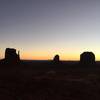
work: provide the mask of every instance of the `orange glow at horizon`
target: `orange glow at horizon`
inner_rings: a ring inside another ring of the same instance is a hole
[[[71,53],[73,54],[69,53],[64,54],[58,53],[51,53],[53,54],[45,53],[24,53],[21,55],[21,59],[32,60],[52,60],[56,54],[59,54],[60,58],[60,60],[70,60],[68,61],[73,60],[77,61],[80,60],[80,53]],[[97,61],[100,60],[100,56],[97,54],[95,54],[96,59]]]
[[[52,60],[57,53],[60,57],[60,60],[64,60],[69,61],[73,60],[76,61],[80,60],[80,54],[83,52],[73,52],[71,51],[66,53],[63,51],[64,52],[60,52],[52,51],[53,52],[48,51],[44,51],[38,52],[40,51],[35,52],[34,50],[34,52],[30,51],[21,51],[20,54],[20,58],[23,60]],[[99,61],[100,59],[100,55],[99,51],[94,51],[93,53],[95,54],[96,60],[97,61]],[[4,53],[5,53],[3,49],[1,52],[2,55],[0,55],[1,56],[0,59],[4,58]]]

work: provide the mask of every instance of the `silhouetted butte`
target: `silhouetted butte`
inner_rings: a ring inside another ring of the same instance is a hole
[[[6,48],[5,53],[5,57],[4,61],[7,63],[18,63],[20,61],[19,50],[17,55],[16,50],[17,49],[11,48]]]
[[[92,52],[83,52],[80,56],[80,63],[83,64],[89,65],[90,64],[95,64],[95,54]]]

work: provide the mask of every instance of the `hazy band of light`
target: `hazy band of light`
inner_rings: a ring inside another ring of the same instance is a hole
[[[76,61],[80,60],[80,54],[83,52],[78,53],[68,52],[64,53],[66,52],[63,53],[59,52],[58,53],[54,52],[29,52],[31,51],[25,52],[21,52],[20,50],[20,55],[21,59],[26,60],[52,60],[55,55],[58,54],[59,54],[60,58],[60,60],[64,60],[68,61],[72,60]],[[96,61],[100,60],[100,53],[98,52],[94,52],[94,53],[96,57]],[[2,54],[0,56],[2,57],[0,59],[3,59],[4,57],[4,51],[0,53]]]

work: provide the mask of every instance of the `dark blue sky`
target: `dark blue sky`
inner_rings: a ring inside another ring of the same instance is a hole
[[[13,47],[21,51],[21,58],[26,59],[51,59],[53,55],[57,53],[61,55],[61,59],[71,60],[75,60],[79,59],[79,57],[80,53],[86,50],[93,51],[96,55],[97,60],[100,59],[100,47],[99,45],[100,41],[99,36],[100,38],[100,0],[0,0],[0,46],[1,48],[0,53],[1,51],[0,57],[2,58],[4,55],[4,51],[6,47]]]

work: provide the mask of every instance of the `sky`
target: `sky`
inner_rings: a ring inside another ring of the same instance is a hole
[[[79,60],[80,58],[80,54],[85,51],[92,51],[96,56],[96,60],[100,60],[100,8],[100,0],[0,0],[0,59],[4,58],[5,49],[8,48],[15,48],[20,51],[21,60],[22,59],[45,60],[48,60],[53,58],[55,54],[59,54],[61,60]]]

